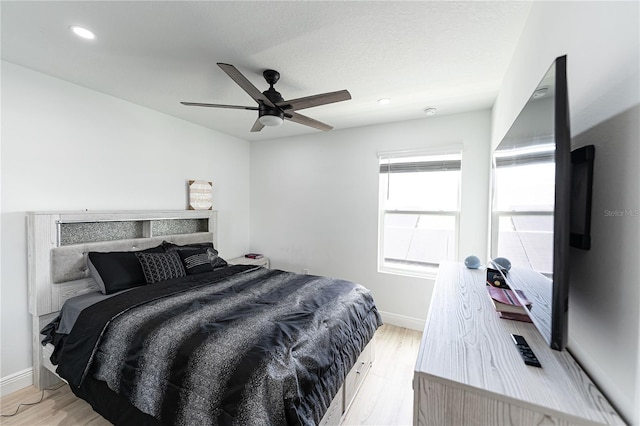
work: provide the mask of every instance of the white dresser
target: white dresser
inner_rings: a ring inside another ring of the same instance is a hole
[[[460,263],[443,263],[440,267],[418,356],[414,377],[414,425],[507,425],[624,424],[620,417],[568,352],[551,350],[533,324],[507,320],[498,318],[485,289],[485,270],[469,270]],[[523,335],[543,367],[538,368],[525,365],[511,338],[511,334]]]

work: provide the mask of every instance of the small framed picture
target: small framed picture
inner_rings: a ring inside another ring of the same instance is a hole
[[[212,210],[212,182],[197,180],[188,180],[189,196],[189,210]]]

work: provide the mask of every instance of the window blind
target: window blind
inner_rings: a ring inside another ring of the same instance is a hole
[[[455,160],[420,161],[384,163],[381,159],[380,170],[380,174],[395,173],[410,173],[421,172],[444,171],[457,171],[461,170],[461,159]]]
[[[506,156],[495,156],[496,167],[509,167],[545,163],[551,163],[555,161],[555,153],[552,151],[548,151],[544,152],[539,152],[523,154],[517,154]]]

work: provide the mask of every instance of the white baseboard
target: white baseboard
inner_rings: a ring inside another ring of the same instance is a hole
[[[426,320],[417,318],[410,317],[398,314],[387,312],[379,311],[380,314],[384,323],[397,326],[419,331],[423,332]]]
[[[5,377],[0,378],[0,396],[4,396],[21,389],[33,385],[33,368],[28,368],[12,374]]]

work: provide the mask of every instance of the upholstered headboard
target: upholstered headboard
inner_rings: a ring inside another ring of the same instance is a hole
[[[98,290],[97,285],[89,273],[86,263],[86,254],[91,251],[99,252],[140,250],[156,246],[165,241],[181,244],[207,242],[217,243],[216,235],[217,211],[136,211],[134,212],[36,212],[28,214],[29,302],[29,312],[36,317],[59,311],[66,299],[77,295]]]

